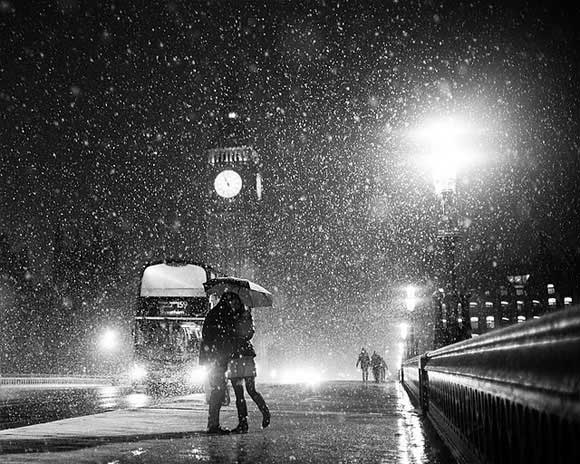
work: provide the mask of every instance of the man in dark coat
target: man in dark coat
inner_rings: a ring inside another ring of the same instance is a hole
[[[206,365],[208,369],[209,384],[210,388],[208,423],[207,432],[213,434],[226,434],[230,431],[221,427],[219,419],[220,410],[225,397],[227,385],[226,380],[226,371],[233,352],[233,342],[235,334],[234,315],[240,304],[239,296],[233,293],[225,292],[218,303],[209,311],[204,321],[202,329],[202,339],[200,351],[200,365]]]
[[[368,381],[368,371],[370,364],[370,358],[364,346],[361,350],[361,351],[357,360],[356,366],[357,368],[360,364],[360,367],[362,371],[362,377],[363,383],[367,383]]]

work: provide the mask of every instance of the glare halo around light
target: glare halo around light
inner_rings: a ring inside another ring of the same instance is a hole
[[[101,336],[99,340],[99,346],[101,350],[106,351],[114,351],[119,345],[119,335],[117,331],[109,328],[104,331]]]
[[[468,119],[457,116],[440,116],[427,119],[410,132],[410,137],[417,146],[418,150],[422,153],[421,164],[427,168],[431,175],[438,193],[445,190],[454,190],[458,172],[479,161],[480,156],[477,152],[477,144],[479,136],[484,132]]]

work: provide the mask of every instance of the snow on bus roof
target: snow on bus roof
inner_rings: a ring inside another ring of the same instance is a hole
[[[203,284],[207,280],[206,271],[203,267],[198,265],[188,264],[177,266],[171,266],[163,263],[149,266],[144,270],[141,282],[140,296],[145,297],[206,297]]]

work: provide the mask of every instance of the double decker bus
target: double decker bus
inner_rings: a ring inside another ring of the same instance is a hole
[[[155,393],[164,392],[168,390],[184,392],[201,391],[204,380],[204,370],[198,364],[202,325],[209,308],[209,300],[204,290],[203,282],[220,275],[210,267],[202,264],[179,261],[166,261],[148,265],[142,273],[135,317],[134,334],[134,345],[135,363],[131,377],[134,387]]]

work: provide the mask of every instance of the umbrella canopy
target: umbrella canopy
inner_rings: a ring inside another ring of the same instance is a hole
[[[243,304],[252,308],[263,307],[271,307],[273,303],[273,295],[267,290],[261,286],[253,282],[246,279],[231,277],[219,277],[209,280],[203,284],[207,295],[214,294],[220,298],[226,292],[231,292],[237,294],[240,298]]]

